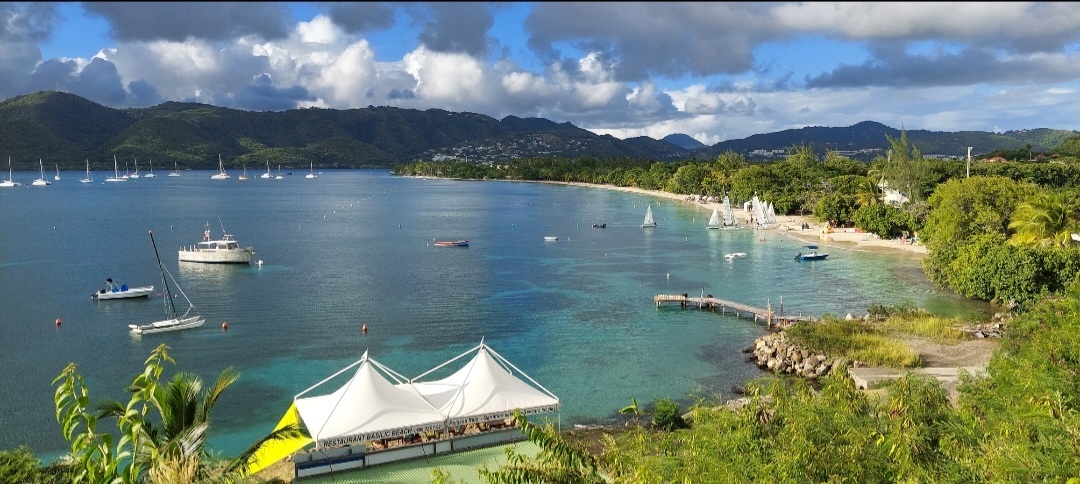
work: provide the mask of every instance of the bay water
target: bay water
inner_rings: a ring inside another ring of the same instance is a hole
[[[983,317],[988,307],[933,288],[912,256],[834,249],[826,262],[795,262],[792,257],[804,244],[777,231],[706,230],[709,212],[692,204],[619,191],[555,184],[427,179],[391,176],[386,170],[333,170],[307,180],[304,170],[282,179],[210,180],[212,172],[184,171],[181,176],[103,183],[107,173],[95,173],[93,184],[78,183],[83,173],[69,173],[48,187],[26,187],[37,173],[19,173],[25,186],[0,189],[0,428],[0,450],[26,445],[40,456],[56,456],[68,451],[54,416],[52,380],[72,361],[89,386],[93,402],[107,397],[127,401],[125,389],[156,345],[166,343],[176,363],[167,373],[182,371],[202,376],[207,386],[228,366],[240,370],[241,378],[223,394],[213,412],[211,446],[225,457],[237,454],[271,431],[296,394],[359,359],[363,353],[406,376],[415,376],[483,342],[562,399],[561,425],[613,422],[633,397],[643,404],[665,396],[688,405],[695,397],[732,398],[732,387],[763,374],[740,352],[766,331],[760,323],[714,312],[654,306],[654,294],[705,294],[759,307],[784,305],[784,313],[862,315],[871,304],[911,303],[948,316]],[[162,319],[161,281],[148,231],[152,231],[163,263],[208,323],[197,329],[132,337],[126,326]],[[177,248],[199,242],[207,224],[215,239],[225,230],[243,246],[252,246],[261,264],[225,266],[177,262]],[[108,278],[130,286],[155,285],[152,298],[94,302],[90,297]],[[470,240],[469,247],[434,247],[433,240]],[[650,204],[659,227],[639,227]],[[729,261],[723,255],[743,251],[748,257]]]

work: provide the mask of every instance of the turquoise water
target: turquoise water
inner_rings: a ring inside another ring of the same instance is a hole
[[[774,231],[706,231],[707,211],[688,204],[610,190],[547,184],[401,178],[376,170],[342,170],[305,180],[302,173],[279,180],[209,180],[210,172],[185,171],[180,178],[162,176],[116,184],[80,184],[72,173],[48,187],[0,189],[0,410],[0,449],[25,444],[41,455],[56,455],[67,449],[54,418],[51,381],[69,361],[77,363],[95,401],[108,396],[126,401],[125,388],[156,344],[168,344],[180,370],[196,373],[209,382],[230,365],[243,373],[215,407],[211,445],[225,455],[234,455],[271,430],[296,394],[358,359],[363,352],[406,376],[415,376],[483,341],[562,399],[561,424],[607,422],[633,398],[644,403],[663,396],[688,401],[691,395],[731,395],[731,387],[761,374],[740,352],[765,330],[753,322],[709,312],[654,307],[654,294],[701,293],[758,306],[783,302],[787,313],[862,314],[870,304],[911,302],[950,315],[982,314],[986,307],[934,289],[923,277],[915,258],[835,249],[825,262],[801,263],[791,260],[801,243]],[[161,299],[95,302],[89,297],[109,277],[132,286],[160,283],[147,230],[152,230],[164,262],[208,323],[199,329],[132,338],[126,324],[150,322],[162,314]],[[253,246],[263,266],[209,266],[176,262],[176,248],[199,241],[207,221],[216,236],[223,226],[242,244]],[[432,239],[469,239],[468,248],[433,248]],[[660,227],[639,228],[649,203]],[[724,253],[746,252],[747,258],[727,262]]]

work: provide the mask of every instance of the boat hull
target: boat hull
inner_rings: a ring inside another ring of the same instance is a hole
[[[820,254],[818,255],[806,255],[796,256],[794,260],[801,261],[808,261],[825,260],[828,256],[828,254]]]
[[[186,318],[181,318],[165,320],[152,323],[145,325],[129,325],[131,334],[149,334],[167,332],[200,327],[205,323],[205,319],[199,315]]]
[[[439,247],[466,247],[469,245],[469,241],[465,240],[459,241],[437,241],[433,243],[434,246]]]
[[[92,299],[98,300],[125,299],[143,297],[149,297],[153,292],[153,286],[142,286],[120,291],[105,291],[104,289],[92,295]]]
[[[207,250],[191,249],[181,249],[178,251],[179,257],[179,261],[184,262],[214,263],[223,264],[250,264],[253,256],[254,250],[247,248],[239,249],[211,249]]]

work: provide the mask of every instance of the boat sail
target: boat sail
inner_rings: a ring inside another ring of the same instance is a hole
[[[164,289],[164,305],[165,319],[163,320],[143,325],[129,324],[130,332],[137,335],[173,331],[198,327],[204,325],[205,319],[198,314],[190,300],[182,290],[179,285],[163,265],[158,254],[152,231],[149,232],[161,276]],[[167,273],[177,290],[189,306],[181,316],[177,313],[174,301],[166,275]],[[194,310],[195,314],[191,315]]]
[[[723,223],[725,227],[734,227],[738,225],[728,196],[725,196],[722,203],[723,219]]]
[[[722,227],[719,212],[717,209],[714,209],[709,220],[707,224],[707,229],[719,229]]]
[[[654,220],[652,211],[651,210],[651,205],[649,205],[647,209],[644,221],[643,220],[642,228],[656,227],[657,225]]]

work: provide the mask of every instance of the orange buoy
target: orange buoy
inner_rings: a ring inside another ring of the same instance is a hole
[[[57,327],[61,326],[62,323],[61,318],[57,318],[56,317],[55,324]]]
[[[367,334],[368,330],[368,327],[365,322],[362,327],[362,334]]]
[[[228,323],[224,321],[223,322],[221,326],[222,330],[227,330],[228,328]]]

